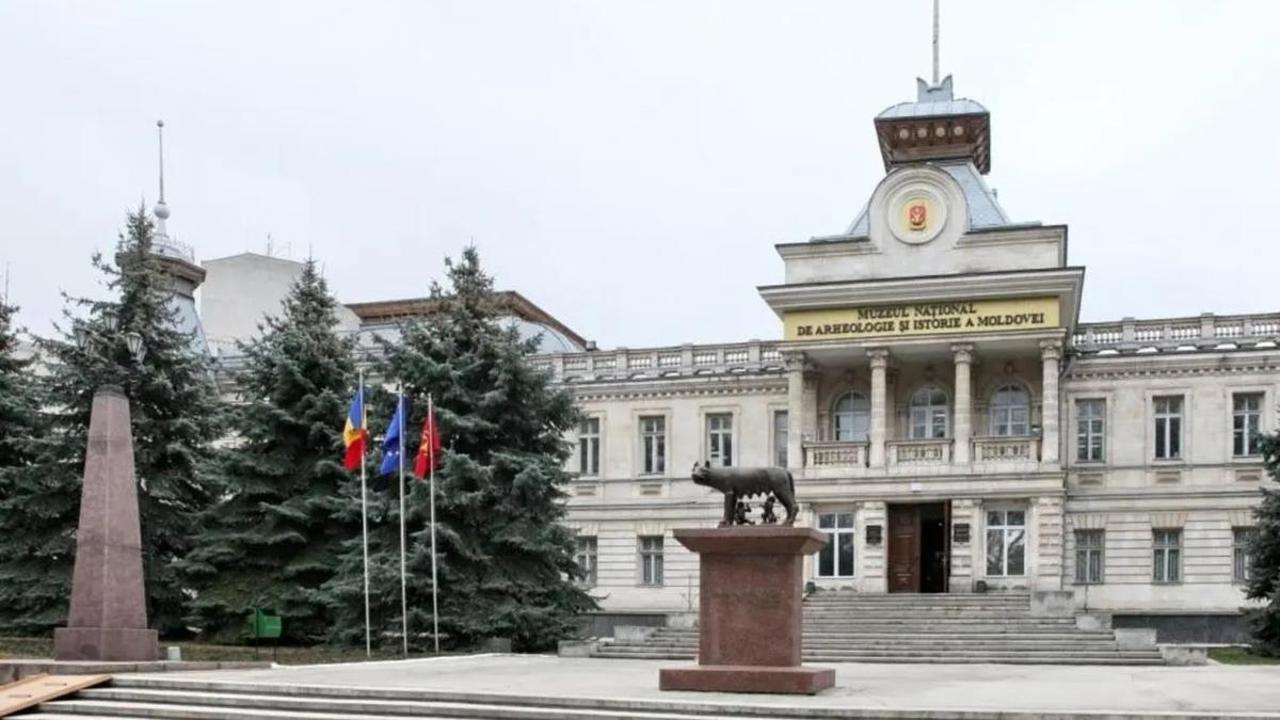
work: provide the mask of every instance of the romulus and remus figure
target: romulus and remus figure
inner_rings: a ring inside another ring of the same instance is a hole
[[[692,478],[696,484],[716,489],[724,494],[724,513],[719,526],[724,527],[735,524],[738,501],[755,495],[774,496],[785,508],[786,514],[781,524],[790,526],[794,524],[798,511],[798,506],[795,497],[793,476],[786,469],[773,467],[753,468],[723,467],[712,467],[709,462],[693,465]]]

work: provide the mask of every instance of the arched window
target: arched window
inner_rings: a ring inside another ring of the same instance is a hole
[[[941,439],[949,436],[949,415],[948,398],[944,391],[936,385],[926,385],[913,392],[910,402],[910,439]]]
[[[999,387],[992,396],[991,409],[991,433],[996,436],[1022,436],[1030,434],[1030,406],[1028,393],[1023,386],[1016,384],[1007,384]]]
[[[868,437],[870,421],[870,409],[869,402],[864,395],[854,392],[849,392],[838,398],[834,406],[832,434],[835,441],[866,441]]]

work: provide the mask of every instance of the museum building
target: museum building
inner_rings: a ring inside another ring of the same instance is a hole
[[[1077,608],[1143,616],[1236,618],[1248,565],[1245,547],[1264,476],[1256,434],[1274,431],[1280,318],[1275,315],[1188,317],[1079,323],[1085,268],[1069,263],[1067,226],[1012,222],[982,177],[991,169],[990,114],[978,102],[953,97],[951,77],[933,85],[919,80],[918,98],[886,108],[873,122],[886,173],[845,233],[778,245],[786,280],[758,291],[782,322],[781,340],[550,353],[534,359],[575,395],[585,416],[574,437],[568,523],[578,532],[578,555],[604,611],[616,613],[679,613],[697,609],[697,559],[672,540],[673,528],[714,525],[721,517],[721,498],[689,479],[693,464],[789,467],[802,508],[800,522],[821,529],[831,540],[805,567],[813,587],[876,593],[1073,592]]]

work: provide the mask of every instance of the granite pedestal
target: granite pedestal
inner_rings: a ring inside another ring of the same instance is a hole
[[[749,526],[708,529],[675,529],[674,539],[700,556],[699,658],[697,667],[661,669],[659,687],[663,690],[813,694],[834,686],[834,669],[801,666],[803,559],[825,545],[825,535],[811,528],[772,526]]]
[[[157,631],[147,628],[146,605],[141,554],[140,528],[128,399],[118,387],[101,387],[94,396],[88,437],[68,622],[67,627],[55,629],[54,653],[56,661],[115,661],[138,662],[159,660]]]

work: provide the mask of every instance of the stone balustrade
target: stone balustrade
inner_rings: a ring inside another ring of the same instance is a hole
[[[1280,313],[1224,316],[1206,313],[1197,317],[1143,320],[1128,317],[1119,322],[1079,324],[1071,340],[1071,349],[1080,353],[1113,354],[1148,354],[1166,352],[1185,352],[1203,350],[1227,350],[1253,348],[1275,348],[1280,341]]]
[[[888,441],[888,457],[890,465],[938,465],[947,464],[952,461],[952,441],[948,439],[913,439],[915,440]]]
[[[1040,438],[1032,436],[998,437],[992,436],[974,438],[974,462],[991,463],[1014,462],[1018,463],[1035,462],[1039,460],[1039,448]]]
[[[806,467],[832,468],[842,468],[865,467],[867,463],[868,442],[827,442],[805,443],[804,448],[804,458]]]

